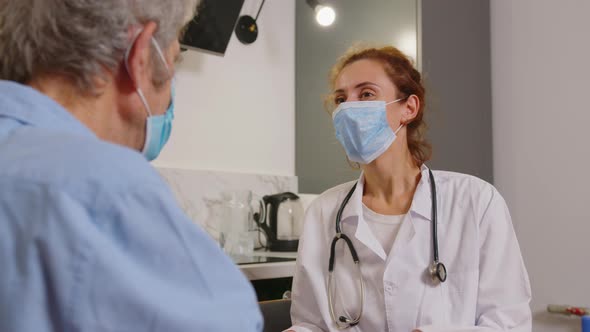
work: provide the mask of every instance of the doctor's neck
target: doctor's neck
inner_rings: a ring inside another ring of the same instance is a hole
[[[414,192],[420,180],[420,168],[415,162],[404,139],[397,139],[388,150],[371,163],[363,166],[364,177],[365,183],[363,195],[378,197],[382,199],[389,200],[401,195],[405,195]]]

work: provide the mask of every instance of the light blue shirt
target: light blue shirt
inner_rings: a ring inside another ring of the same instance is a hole
[[[262,320],[253,289],[241,272],[204,231],[190,221],[179,207],[166,184],[140,153],[130,149],[102,141],[61,106],[46,96],[28,87],[0,80],[0,332],[87,331],[147,332],[152,331],[262,331]]]

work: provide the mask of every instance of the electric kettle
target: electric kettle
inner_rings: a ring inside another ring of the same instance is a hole
[[[266,248],[272,251],[286,252],[297,251],[299,238],[301,234],[304,214],[304,210],[301,200],[295,193],[287,192],[271,195],[263,196],[263,207],[260,213],[254,213],[254,219],[259,227],[266,236]]]

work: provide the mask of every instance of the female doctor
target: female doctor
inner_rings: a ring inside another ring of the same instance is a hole
[[[333,109],[332,116],[337,138],[344,147],[349,160],[360,165],[362,172],[358,180],[337,186],[325,192],[313,202],[307,213],[294,277],[291,316],[294,325],[288,331],[307,332],[348,330],[373,332],[494,331],[531,332],[530,285],[506,203],[493,186],[475,177],[451,172],[431,171],[425,164],[432,152],[424,137],[426,125],[424,121],[425,93],[420,74],[407,57],[394,47],[353,49],[343,56],[333,68],[331,76]]]

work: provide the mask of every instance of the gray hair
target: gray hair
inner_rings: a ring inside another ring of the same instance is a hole
[[[194,13],[198,0],[0,0],[0,78],[26,84],[39,75],[58,74],[68,77],[81,92],[94,93],[94,79],[105,77],[105,69],[110,72],[116,72],[124,59],[125,52],[134,37],[129,30],[152,21],[159,25],[154,37],[162,48],[167,48],[178,36],[181,29]],[[155,64],[155,81],[169,79],[162,76],[167,74]],[[162,63],[157,59],[151,58],[153,64]]]

